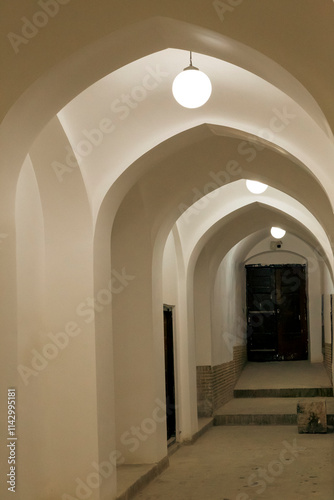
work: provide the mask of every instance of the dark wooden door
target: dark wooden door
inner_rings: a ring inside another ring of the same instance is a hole
[[[176,432],[175,399],[175,386],[174,363],[174,352],[173,329],[173,316],[171,307],[164,306],[164,335],[165,357],[165,377],[166,399],[167,437],[168,440],[174,437]]]
[[[253,361],[290,360],[303,360],[308,358],[308,338],[306,300],[306,268],[302,265],[272,265],[270,266],[246,266],[247,310],[247,340],[248,360]]]

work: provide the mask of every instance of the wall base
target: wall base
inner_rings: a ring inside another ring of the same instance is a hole
[[[232,399],[234,387],[238,379],[247,360],[247,351],[246,344],[242,346],[234,346],[233,353],[233,360],[216,366],[197,366],[197,384],[198,406],[198,417],[208,417],[212,416],[215,410]]]

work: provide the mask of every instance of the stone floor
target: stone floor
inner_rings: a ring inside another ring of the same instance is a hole
[[[311,499],[334,500],[334,434],[298,434],[295,426],[237,426],[229,427],[221,426],[211,428],[191,446],[183,446],[170,457],[170,467],[133,498],[137,500],[279,500],[300,500]]]
[[[157,476],[157,465],[121,467],[118,473],[118,483],[119,500],[127,500],[131,498],[138,500],[298,500],[310,499],[334,500],[334,433],[320,434],[298,434],[296,422],[296,403],[301,393],[308,395],[309,389],[320,389],[309,395],[323,395],[322,391],[332,387],[327,374],[322,364],[310,364],[307,360],[294,362],[248,363],[242,373],[235,388],[240,395],[216,411],[214,419],[201,419],[199,424],[204,434],[199,433],[199,437],[193,445],[180,447],[169,458],[170,466]],[[329,424],[334,424],[334,397],[323,397],[327,404],[327,416],[331,418]]]

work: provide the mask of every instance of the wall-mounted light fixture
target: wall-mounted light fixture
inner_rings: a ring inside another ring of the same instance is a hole
[[[184,107],[189,108],[197,108],[205,104],[210,97],[212,90],[211,82],[208,76],[197,68],[192,65],[192,52],[190,52],[190,65],[175,77],[172,88],[173,96],[178,103]]]

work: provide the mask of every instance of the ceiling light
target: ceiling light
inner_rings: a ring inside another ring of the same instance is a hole
[[[272,227],[271,230],[271,234],[274,238],[279,239],[283,238],[286,233],[286,231],[285,230],[278,227]]]
[[[175,100],[184,107],[189,108],[197,108],[205,104],[210,97],[212,90],[211,82],[208,76],[197,68],[192,65],[192,52],[190,52],[190,65],[177,75],[173,82],[172,90]]]
[[[250,180],[246,180],[246,185],[249,191],[254,194],[260,194],[264,192],[268,187],[268,185],[262,183],[257,181]]]

